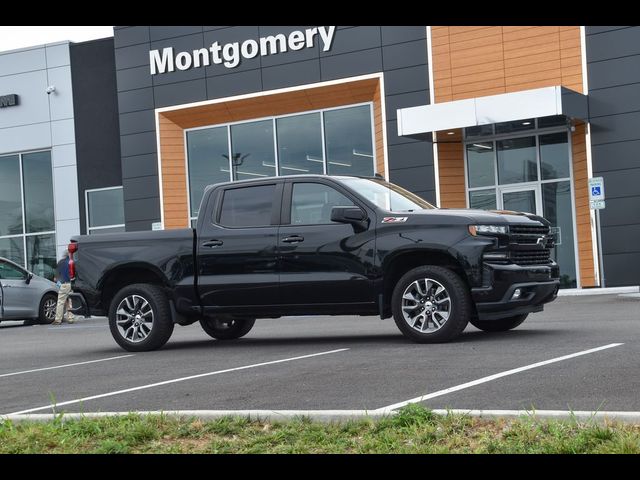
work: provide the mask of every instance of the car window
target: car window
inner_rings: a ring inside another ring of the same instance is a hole
[[[290,221],[292,225],[313,224],[326,224],[335,223],[331,221],[331,211],[334,206],[354,206],[354,203],[347,197],[330,186],[318,183],[306,183],[301,182],[293,184],[293,189],[291,207],[291,216]]]
[[[13,265],[3,261],[0,261],[0,279],[6,280],[11,279],[22,279],[27,278],[23,271],[19,269]]]
[[[224,192],[219,223],[224,226],[233,227],[255,227],[271,225],[271,219],[275,189],[276,185],[261,185],[257,186],[229,189]]]

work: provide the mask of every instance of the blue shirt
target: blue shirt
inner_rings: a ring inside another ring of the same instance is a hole
[[[69,259],[68,257],[60,261],[57,265],[56,274],[57,272],[57,279],[62,283],[70,283],[69,264]]]

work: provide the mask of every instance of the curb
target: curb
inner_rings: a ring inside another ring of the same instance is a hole
[[[558,292],[558,297],[571,296],[580,296],[605,295],[636,293],[640,292],[640,286],[628,286],[626,287],[587,288],[565,289],[560,289]]]
[[[144,416],[149,415],[162,415],[176,419],[195,418],[202,420],[212,420],[225,417],[245,417],[252,420],[267,421],[285,421],[305,417],[317,422],[328,423],[339,423],[351,420],[377,420],[397,414],[397,411],[380,412],[363,410],[210,410],[180,410],[176,411],[103,412],[47,414],[0,415],[0,421],[9,420],[16,423],[26,421],[47,422],[61,416],[62,420],[71,419],[114,417],[135,414]],[[519,418],[569,420],[606,422],[615,421],[632,424],[640,424],[640,412],[606,411],[597,412],[587,411],[533,410],[499,410],[433,409],[433,413],[439,415],[456,414],[467,415],[473,417],[499,419],[499,418],[514,419]]]

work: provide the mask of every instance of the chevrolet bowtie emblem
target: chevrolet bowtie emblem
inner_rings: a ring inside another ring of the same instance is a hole
[[[536,242],[536,245],[546,245],[547,238],[546,236],[542,236],[538,238]]]

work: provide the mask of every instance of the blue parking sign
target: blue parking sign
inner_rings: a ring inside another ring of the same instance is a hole
[[[599,186],[595,186],[593,187],[592,188],[592,193],[591,191],[592,196],[600,196],[601,194],[601,187]]]

